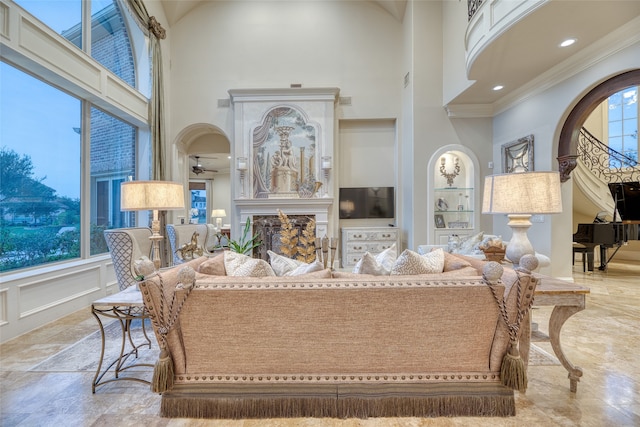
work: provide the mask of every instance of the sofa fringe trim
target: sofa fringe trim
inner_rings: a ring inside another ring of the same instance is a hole
[[[436,396],[414,397],[346,397],[342,398],[316,397],[225,398],[203,397],[183,397],[177,398],[163,397],[160,411],[161,417],[178,418],[244,419],[289,418],[356,418],[365,419],[371,417],[445,417],[468,416],[515,416],[515,403],[512,395],[486,396]]]
[[[175,418],[249,419],[310,417],[355,418],[382,417],[438,417],[469,416],[515,416],[515,402],[513,390],[496,383],[490,384],[468,383],[464,384],[363,384],[314,386],[292,385],[284,387],[263,385],[259,386],[248,386],[229,385],[214,389],[202,388],[198,393],[189,388],[176,387],[172,392],[163,394],[160,411],[161,416]]]

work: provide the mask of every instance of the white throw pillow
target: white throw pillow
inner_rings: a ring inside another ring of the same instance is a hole
[[[276,276],[283,276],[290,272],[294,270],[304,263],[300,261],[283,256],[272,251],[268,249],[269,260],[270,258],[270,264]]]
[[[256,259],[245,255],[230,251],[224,251],[224,263],[227,276],[239,276],[260,277],[275,276],[275,274],[269,263],[261,259]]]
[[[303,263],[293,270],[288,272],[283,276],[297,276],[305,274],[324,270],[324,265],[319,261],[317,260],[311,263]]]
[[[439,248],[424,255],[421,255],[408,249],[402,252],[402,253],[397,259],[391,271],[390,275],[410,275],[427,274],[442,273],[444,268],[444,253],[443,249]]]
[[[324,269],[324,265],[317,260],[311,263],[305,263],[301,261],[286,257],[269,250],[268,254],[270,258],[270,264],[276,276],[296,276],[313,272],[319,271]]]
[[[375,256],[372,255],[368,252],[365,253],[362,258],[358,261],[354,267],[353,272],[360,274],[383,275],[389,275],[392,267],[396,261],[397,254],[396,243]]]

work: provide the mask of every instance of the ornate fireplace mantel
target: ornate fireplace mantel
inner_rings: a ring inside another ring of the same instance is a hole
[[[249,217],[251,222],[254,216],[277,215],[279,210],[288,215],[307,215],[315,217],[316,223],[316,236],[321,237],[328,235],[329,210],[333,203],[333,198],[312,198],[308,199],[262,199],[256,204],[256,200],[246,199],[241,199],[235,200],[236,208],[239,218],[239,223],[244,224]]]
[[[327,235],[332,228],[329,223],[336,187],[332,175],[335,123],[335,108],[339,92],[339,88],[284,88],[280,89],[229,89],[233,109],[234,131],[231,150],[233,158],[232,187],[233,199],[232,238],[249,217],[252,222],[254,216],[277,215],[279,209],[288,215],[312,215],[316,221],[316,235],[320,237]]]

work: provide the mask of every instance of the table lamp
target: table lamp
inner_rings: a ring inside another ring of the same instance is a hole
[[[542,171],[540,172],[529,172],[491,175],[486,177],[484,189],[482,214],[507,214],[509,220],[508,224],[512,230],[512,237],[507,245],[505,256],[517,267],[522,256],[529,254],[535,255],[535,252],[527,236],[527,232],[531,224],[530,219],[533,214],[553,214],[562,212],[562,205],[559,172]]]
[[[178,183],[167,181],[154,181],[128,181],[121,183],[121,211],[132,211],[153,210],[152,231],[150,238],[152,242],[151,258],[156,268],[159,269],[161,265],[161,260],[159,242],[164,238],[160,233],[160,224],[158,218],[158,210],[173,210],[184,209],[184,193],[183,186]]]
[[[222,217],[226,217],[226,213],[224,209],[214,209],[213,211],[212,209],[211,217],[216,219],[216,227],[219,231],[222,227]]]

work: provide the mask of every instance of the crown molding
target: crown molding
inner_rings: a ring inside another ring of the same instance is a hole
[[[490,104],[449,104],[444,107],[446,111],[449,118],[480,118],[493,117],[493,106]]]

